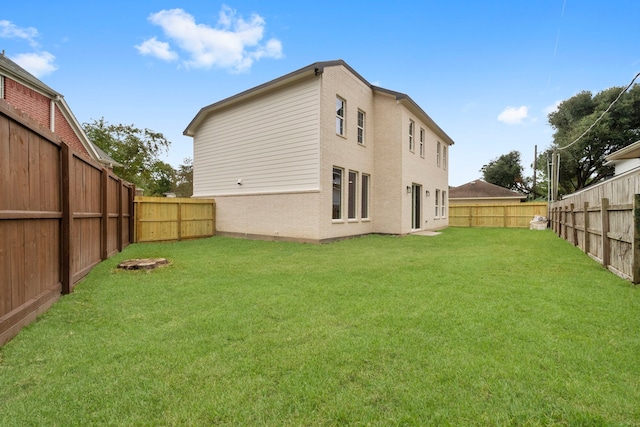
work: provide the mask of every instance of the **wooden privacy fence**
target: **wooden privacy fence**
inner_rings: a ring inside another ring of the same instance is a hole
[[[134,201],[135,205],[135,242],[170,241],[213,236],[215,232],[215,201],[211,199],[205,199],[146,197],[137,196]]]
[[[560,201],[551,203],[550,215],[551,227],[558,236],[572,243],[613,273],[634,283],[640,283],[640,178],[637,174],[620,177],[565,197]]]
[[[449,226],[454,227],[496,227],[519,228],[528,228],[535,215],[547,217],[548,213],[548,203],[530,202],[528,203],[506,204],[450,204],[449,209]]]
[[[133,232],[132,220],[134,187],[118,178],[110,171],[74,152],[54,134],[0,100],[0,346],[12,338],[21,328],[35,319],[63,294],[69,293],[77,282],[102,260],[121,250],[130,243]]]

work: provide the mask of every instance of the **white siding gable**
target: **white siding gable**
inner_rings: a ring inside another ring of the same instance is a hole
[[[207,197],[219,195],[319,191],[319,138],[319,81],[312,78],[210,114],[195,133],[194,140],[194,197]]]

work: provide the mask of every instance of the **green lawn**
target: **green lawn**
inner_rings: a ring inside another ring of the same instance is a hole
[[[610,273],[552,232],[506,229],[451,229],[436,237],[371,236],[322,245],[215,238],[167,244],[137,244],[96,267],[71,295],[66,296],[0,350],[0,425],[68,426],[114,425],[383,426],[412,425],[495,426],[511,425],[610,426],[640,426],[640,289]],[[132,257],[168,257],[172,265],[148,273],[116,270],[118,262]]]

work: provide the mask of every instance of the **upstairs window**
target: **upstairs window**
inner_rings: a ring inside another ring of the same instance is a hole
[[[437,151],[436,156],[437,166],[440,167],[441,165],[441,144],[438,140],[437,145]]]
[[[447,170],[447,147],[445,144],[442,148],[442,159],[443,169]]]
[[[358,110],[357,127],[357,142],[360,144],[364,144],[365,140],[365,114],[362,110]]]
[[[410,120],[409,123],[409,150],[413,152],[414,150],[414,130],[415,124],[413,120]]]
[[[336,99],[336,134],[341,136],[345,136],[345,125],[346,105],[346,101],[338,96]]]
[[[425,132],[423,128],[420,128],[419,138],[419,153],[421,157],[424,157],[424,150],[425,136]]]

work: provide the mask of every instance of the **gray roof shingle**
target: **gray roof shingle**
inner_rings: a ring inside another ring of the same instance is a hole
[[[475,180],[457,187],[453,187],[449,189],[449,199],[482,198],[501,198],[522,199],[526,198],[526,195],[494,184],[488,183],[482,180]]]

